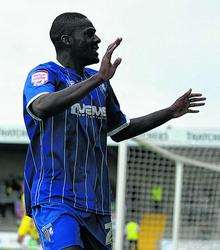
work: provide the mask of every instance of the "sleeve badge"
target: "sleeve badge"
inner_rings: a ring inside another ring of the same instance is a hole
[[[34,86],[40,86],[47,83],[48,81],[48,71],[44,70],[40,70],[42,71],[38,71],[34,73],[31,77],[31,81]]]

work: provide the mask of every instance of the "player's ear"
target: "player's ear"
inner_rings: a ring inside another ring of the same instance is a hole
[[[68,35],[62,35],[61,37],[61,41],[66,45],[68,46],[71,45],[72,41],[72,38]]]

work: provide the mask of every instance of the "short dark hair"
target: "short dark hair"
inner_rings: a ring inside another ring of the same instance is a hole
[[[68,12],[66,13],[60,14],[60,15],[56,17],[52,24],[50,31],[50,38],[54,45],[56,49],[57,50],[62,49],[64,45],[63,44],[61,40],[62,35],[70,35],[73,30],[74,23],[75,25],[79,25],[82,20],[82,19],[86,19],[88,18],[84,15],[79,13],[73,12]]]

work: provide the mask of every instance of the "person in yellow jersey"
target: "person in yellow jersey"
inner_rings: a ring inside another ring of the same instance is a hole
[[[154,185],[151,190],[151,201],[153,202],[154,212],[162,212],[162,208],[163,194],[163,190],[162,185],[161,187],[158,183],[157,185]]]
[[[25,215],[24,215],[21,221],[20,225],[18,229],[18,242],[21,243],[22,243],[26,235],[30,235],[30,236],[33,240],[37,241],[39,240],[39,236],[36,228],[33,221],[29,216]]]
[[[27,216],[24,211],[24,214],[21,220],[18,230],[18,235],[17,239],[18,243],[23,244],[25,238],[28,234],[30,237],[30,241],[29,239],[28,245],[29,249],[35,248],[38,244],[39,240],[39,236],[36,228],[34,222],[31,217]],[[24,210],[24,205],[23,207],[24,201],[24,195],[22,195],[21,200],[21,206],[23,209]]]
[[[129,243],[129,250],[137,250],[137,243],[139,235],[139,225],[133,220],[129,221],[126,225],[126,238]]]

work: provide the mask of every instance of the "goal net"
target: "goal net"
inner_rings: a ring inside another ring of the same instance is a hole
[[[129,222],[136,222],[139,228],[139,235],[136,245],[136,249],[141,250],[220,250],[220,147],[194,146],[187,145],[181,146],[158,146],[151,143],[145,138],[141,137],[135,139],[135,143],[130,143],[123,146],[127,148],[124,152],[124,164],[126,168],[125,189],[124,187],[125,200],[124,213],[118,216],[124,216],[124,221],[121,220],[124,229]],[[122,237],[121,249],[135,249],[135,245],[133,241],[126,238],[126,233]],[[116,243],[116,250],[119,250],[119,244]],[[124,167],[120,165],[120,159],[119,158],[119,168]],[[123,185],[122,178],[119,185]],[[120,204],[117,204],[119,210]]]

